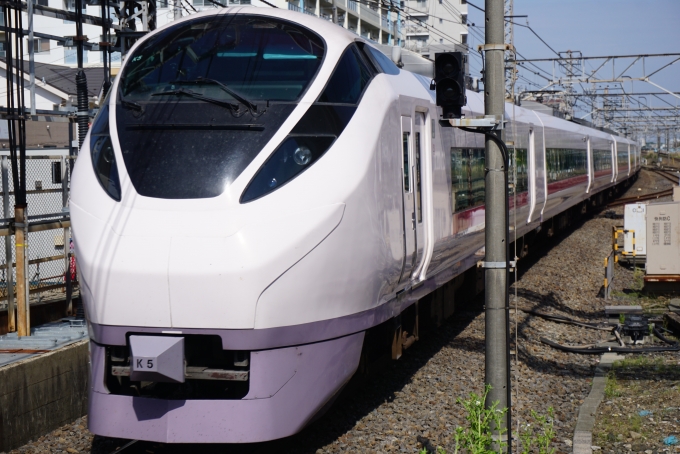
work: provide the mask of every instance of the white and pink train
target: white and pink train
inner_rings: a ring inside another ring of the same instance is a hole
[[[484,137],[440,126],[438,109],[428,79],[400,69],[367,41],[322,19],[285,10],[235,7],[193,15],[148,34],[131,49],[85,143],[73,174],[70,206],[82,291],[91,338],[90,431],[99,435],[166,442],[254,442],[294,435],[323,410],[357,370],[367,331],[399,317],[420,299],[459,276],[478,262],[484,238]],[[592,201],[600,193],[634,177],[640,165],[639,147],[631,140],[508,104],[505,140],[514,142],[511,171],[517,187],[517,234],[526,235],[566,210]],[[467,115],[484,113],[482,95],[468,91]]]

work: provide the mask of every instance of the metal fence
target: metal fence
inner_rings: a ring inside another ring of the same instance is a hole
[[[26,162],[27,215],[28,225],[28,256],[29,262],[27,280],[30,304],[71,298],[75,283],[75,264],[70,237],[70,218],[68,210],[69,190],[71,167],[75,157],[67,155],[67,150],[54,150],[52,155],[28,155]],[[11,162],[8,156],[0,156],[1,172],[0,176],[1,186],[0,198],[2,210],[0,222],[0,309],[7,308],[10,294],[15,298],[16,274],[14,228],[14,189]]]

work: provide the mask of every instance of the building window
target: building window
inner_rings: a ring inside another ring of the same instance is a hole
[[[77,50],[74,48],[66,48],[65,46],[64,51],[64,63],[67,64],[77,64]]]
[[[466,23],[467,25],[467,19],[468,15],[466,14],[461,14],[461,23],[465,25]]]
[[[468,34],[466,33],[461,33],[461,44],[466,45],[468,41],[467,42]]]
[[[34,0],[34,4],[36,4],[42,6],[49,6],[48,1],[49,0]]]
[[[34,44],[33,49],[35,53],[48,52],[50,51],[50,40],[46,39],[37,38],[35,39],[34,40]]]
[[[76,11],[76,0],[63,0],[63,5],[64,5],[63,9],[67,11],[74,12]],[[68,20],[64,20],[64,24],[73,24],[76,22]],[[83,11],[85,8],[85,1],[84,1],[80,4],[83,6]]]
[[[443,19],[441,17],[439,20],[440,25],[441,24],[443,23]]]
[[[167,8],[169,7],[168,0],[158,0],[157,3],[157,8]]]
[[[4,42],[0,42],[0,57],[6,57],[5,47],[5,43]]]
[[[68,65],[77,65],[77,49],[74,47],[70,48],[66,47],[64,49],[64,63]],[[88,63],[88,51],[83,51],[83,62],[84,64]]]
[[[439,43],[442,44],[444,43],[444,40],[443,39],[439,39]]]

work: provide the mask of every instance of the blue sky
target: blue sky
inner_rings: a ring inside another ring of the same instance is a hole
[[[595,56],[664,53],[680,53],[680,0],[514,0],[514,15],[528,15],[528,24],[556,51],[580,51],[585,56]],[[515,27],[515,47],[525,58],[538,58],[555,57],[554,53],[542,43],[529,31],[521,27]],[[680,91],[680,61],[650,79],[656,83],[672,91]],[[647,73],[669,62],[672,58],[651,58],[646,60]],[[484,23],[483,13],[469,5],[469,22],[479,25]],[[658,88],[643,82],[634,82],[634,91],[658,92]],[[541,85],[546,85],[545,79],[523,72],[527,78]],[[616,67],[617,76],[627,65],[620,61]],[[484,9],[484,0],[469,0],[476,5]],[[612,70],[609,65],[600,75],[611,76]],[[542,64],[543,68],[552,72],[552,64]],[[517,17],[516,22],[526,24],[527,19]],[[625,74],[633,76],[639,75],[635,70]],[[630,91],[632,84],[626,83],[626,90]],[[677,105],[680,100],[667,99]],[[471,33],[475,47],[478,42]],[[478,69],[476,62],[472,69]]]

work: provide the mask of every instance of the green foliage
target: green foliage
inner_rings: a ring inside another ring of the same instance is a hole
[[[522,454],[528,454],[536,452],[539,454],[554,454],[555,448],[550,447],[552,441],[556,434],[553,426],[554,410],[550,406],[547,416],[540,415],[532,409],[531,414],[535,422],[534,426],[528,423],[520,433],[520,439],[522,442]]]
[[[496,441],[496,437],[502,438],[507,432],[506,428],[500,429],[496,435],[493,428],[503,426],[508,409],[498,409],[498,401],[493,402],[490,408],[485,408],[485,401],[492,386],[487,385],[482,396],[470,392],[469,398],[464,400],[459,397],[456,402],[461,405],[466,411],[465,417],[469,424],[469,428],[456,427],[454,434],[454,454],[493,454],[506,452],[508,442]],[[532,410],[531,415],[535,424],[527,424],[519,435],[522,446],[515,449],[523,454],[535,453],[542,454],[554,454],[556,449],[550,447],[556,434],[553,424],[554,416],[554,410],[550,406],[547,416],[543,416]],[[437,447],[437,454],[448,454],[443,448]],[[418,454],[428,454],[427,449],[422,448]]]
[[[611,398],[620,396],[620,393],[617,388],[617,382],[614,372],[609,372],[606,379],[605,388],[605,394],[606,398],[611,399]]]
[[[642,290],[644,287],[644,271],[640,268],[635,267],[633,275],[633,289],[636,290]]]
[[[501,428],[508,408],[498,409],[498,401],[493,402],[490,408],[485,408],[485,401],[492,386],[486,385],[483,395],[479,396],[472,392],[467,400],[457,399],[457,403],[461,404],[467,412],[466,419],[470,425],[469,429],[456,428],[454,435],[455,449],[454,454],[463,449],[469,454],[491,454],[505,451],[508,442],[494,441],[494,434],[491,428],[500,428],[497,432],[499,439],[507,432],[507,428]]]
[[[624,324],[625,322],[625,316],[622,312],[620,315],[619,313],[619,322],[620,324]]]

